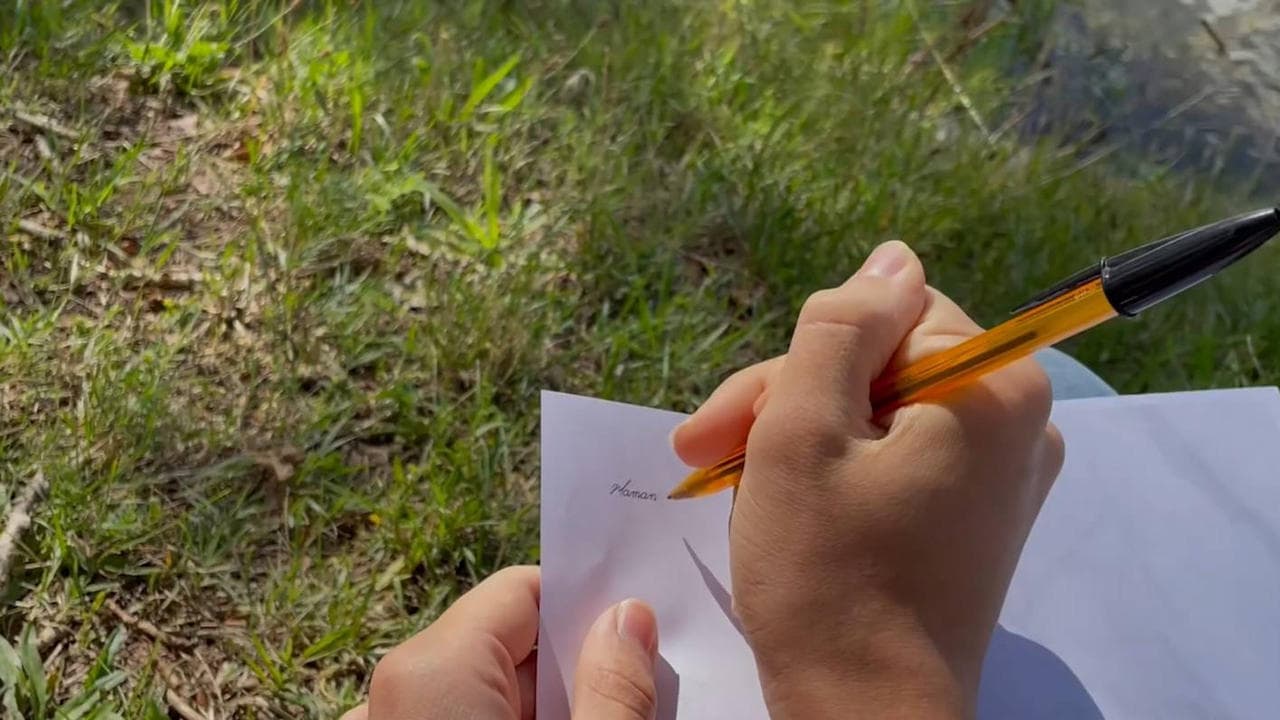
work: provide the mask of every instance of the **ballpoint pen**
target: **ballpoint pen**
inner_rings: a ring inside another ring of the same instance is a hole
[[[885,375],[873,382],[869,392],[874,414],[880,416],[906,404],[939,397],[983,375],[1120,315],[1131,317],[1207,279],[1264,244],[1280,230],[1280,208],[1248,213],[1178,234],[1106,258],[1060,282],[1015,310],[1013,318],[952,348]],[[696,469],[667,496],[672,499],[702,497],[739,484],[747,450],[744,445],[712,466]]]

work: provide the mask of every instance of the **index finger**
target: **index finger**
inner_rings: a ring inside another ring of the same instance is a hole
[[[704,467],[714,464],[745,443],[762,401],[785,359],[784,355],[751,366],[735,373],[725,380],[697,410],[674,430],[671,438],[673,447],[677,454],[686,464],[696,467]]]

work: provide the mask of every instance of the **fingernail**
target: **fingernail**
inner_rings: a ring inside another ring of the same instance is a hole
[[[657,632],[656,619],[651,609],[647,605],[637,600],[629,599],[622,602],[618,607],[616,613],[618,634],[624,639],[638,643],[653,658],[656,647]]]
[[[891,277],[906,267],[909,260],[909,251],[906,245],[899,241],[889,241],[878,246],[867,259],[855,275],[861,277]]]

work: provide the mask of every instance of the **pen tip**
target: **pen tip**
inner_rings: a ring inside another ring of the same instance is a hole
[[[666,496],[668,500],[679,500],[691,498],[697,496],[696,487],[691,485],[686,481],[673,488]]]

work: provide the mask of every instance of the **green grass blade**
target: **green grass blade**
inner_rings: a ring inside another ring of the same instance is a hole
[[[351,126],[349,152],[354,155],[358,153],[361,145],[364,120],[364,95],[359,85],[353,85],[349,90],[348,94],[351,117]]]
[[[48,704],[48,683],[42,661],[39,655],[34,629],[28,626],[19,645],[18,652],[26,685],[30,689],[32,709],[36,717],[42,717]]]
[[[457,120],[463,122],[469,121],[473,116],[476,109],[509,74],[515,67],[519,60],[519,54],[513,54],[502,65],[486,76],[474,86],[466,101],[458,113]]]
[[[478,245],[485,246],[485,232],[477,222],[451,198],[437,186],[432,183],[424,181],[424,188],[433,202],[440,206],[448,217],[462,230],[465,238]]]
[[[531,77],[526,77],[518,84],[516,88],[502,99],[496,106],[504,112],[510,112],[518,108],[533,85],[534,79]]]
[[[483,237],[483,245],[486,250],[495,250],[500,240],[501,181],[499,173],[495,165],[494,157],[497,140],[496,135],[491,135],[486,139],[483,174],[485,213],[487,224],[486,232]]]

